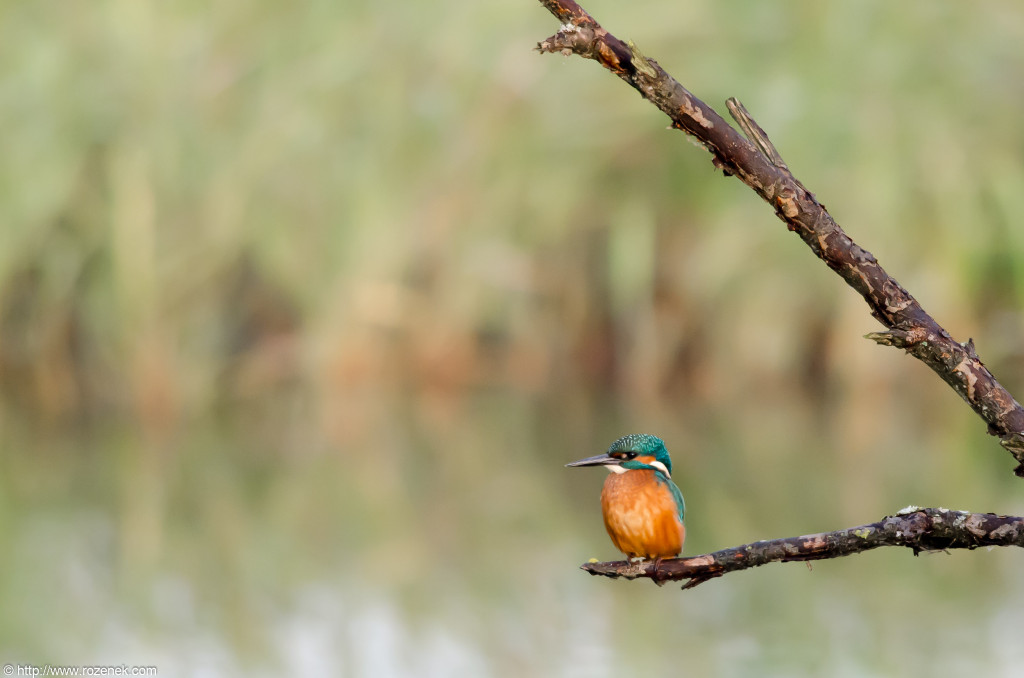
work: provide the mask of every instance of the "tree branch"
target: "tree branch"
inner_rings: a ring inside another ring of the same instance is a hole
[[[1019,462],[1014,473],[1024,478],[1024,409],[995,378],[978,357],[971,339],[961,345],[923,309],[916,299],[882,268],[873,255],[853,242],[810,191],[794,177],[762,129],[735,98],[728,101],[729,111],[750,137],[750,141],[663,70],[657,62],[644,56],[632,43],[623,42],[602,28],[588,13],[573,0],[539,0],[563,24],[558,33],[537,45],[540,52],[574,53],[595,60],[635,88],[642,96],[672,118],[672,126],[694,136],[712,155],[713,164],[727,175],[735,175],[774,208],[777,216],[809,246],[811,250],[865,299],[872,313],[888,330],[865,335],[879,344],[898,347],[925,363],[961,396],[988,425],[988,429]]]
[[[622,561],[584,564],[580,567],[594,575],[629,578],[648,577],[660,585],[667,581],[690,580],[682,588],[687,589],[730,572],[753,568],[773,562],[806,561],[837,558],[885,546],[902,546],[912,549],[915,556],[924,551],[938,551],[952,549],[973,549],[984,546],[1024,546],[1024,517],[972,513],[936,508],[909,507],[876,523],[834,531],[797,537],[762,541],[692,557],[662,560],[656,571],[653,561],[645,561],[639,570],[636,565]]]

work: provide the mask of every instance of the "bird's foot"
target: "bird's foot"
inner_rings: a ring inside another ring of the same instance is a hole
[[[659,586],[663,586],[667,580],[662,578],[659,568],[664,558],[659,556],[660,557],[655,558],[653,566],[652,580],[655,584]]]
[[[632,576],[641,576],[645,572],[646,566],[644,557],[628,557],[626,561],[630,564],[625,573]]]

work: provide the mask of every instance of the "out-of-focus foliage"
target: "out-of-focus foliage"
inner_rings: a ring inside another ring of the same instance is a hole
[[[678,664],[665,648],[689,632],[688,666],[723,675],[820,673],[822,666],[848,665],[852,675],[902,674],[899,605],[928,605],[933,619],[1012,620],[1001,606],[1020,556],[975,554],[911,564],[894,555],[819,566],[812,581],[782,569],[719,581],[684,596],[581,579],[572,568],[591,553],[611,557],[596,514],[597,477],[560,468],[628,431],[651,430],[669,441],[691,507],[689,552],[873,520],[910,502],[1005,512],[1024,511],[1010,462],[974,415],[925,367],[859,337],[878,328],[861,303],[737,181],[724,179],[658,112],[594,63],[530,53],[557,25],[537,2],[336,3],[46,2],[0,4],[0,122],[6,132],[0,162],[0,542],[12,559],[0,593],[0,655],[13,661],[155,663],[231,674],[239,664],[305,665],[311,673],[433,673],[449,675],[596,674],[610,667]],[[585,5],[610,31],[631,39],[712,106],[737,95],[771,136],[791,167],[848,230],[959,339],[974,337],[980,354],[1011,392],[1024,392],[1024,126],[1024,11],[1017,0],[979,2],[600,2]],[[953,650],[927,622],[907,643],[921,650],[915,669],[989,666]],[[592,641],[628,615],[659,620],[656,637],[629,634],[643,661],[622,644]],[[943,599],[953,581],[974,588],[972,601]],[[860,639],[866,655],[844,654],[843,633]],[[991,651],[997,668],[1020,658]]]

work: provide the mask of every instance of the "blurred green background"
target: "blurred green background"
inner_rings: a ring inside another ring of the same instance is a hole
[[[576,569],[583,560],[617,558],[599,519],[600,472],[562,468],[628,432],[656,432],[668,442],[688,504],[688,553],[871,522],[908,504],[1022,514],[1024,498],[1012,461],[958,397],[918,362],[860,338],[879,327],[862,303],[746,187],[722,177],[652,106],[592,62],[530,52],[558,26],[538,2],[182,2],[0,3],[0,221],[0,660],[25,664],[148,664],[171,676],[585,676],[695,674],[726,676],[1015,676],[1024,661],[1024,554],[1008,550],[920,556],[893,549],[813,565],[777,565],[727,577],[688,591],[590,578]],[[1024,127],[1024,9],[1019,2],[643,0],[585,5],[613,33],[632,40],[721,113],[727,96],[738,96],[833,215],[960,340],[973,336],[982,357],[1012,393],[1024,394]]]

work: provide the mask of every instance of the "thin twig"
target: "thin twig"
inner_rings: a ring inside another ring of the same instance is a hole
[[[593,574],[616,578],[650,578],[660,585],[667,581],[689,580],[682,588],[687,589],[730,572],[752,568],[774,562],[808,561],[842,557],[886,546],[900,546],[912,549],[915,556],[923,551],[939,551],[953,549],[973,549],[984,546],[1011,546],[1024,547],[1024,517],[955,511],[939,508],[909,507],[876,523],[835,531],[796,537],[756,542],[693,557],[662,560],[655,571],[654,562],[647,562],[641,571],[633,564],[622,561],[583,564],[581,568]]]
[[[671,117],[673,126],[695,137],[712,155],[713,164],[728,174],[737,176],[775,209],[777,216],[809,246],[811,250],[865,299],[873,316],[887,328],[887,332],[874,332],[866,336],[880,344],[900,347],[929,366],[988,423],[989,430],[1019,462],[1014,473],[1024,478],[1024,409],[981,362],[971,341],[960,344],[924,310],[915,298],[881,267],[874,256],[853,242],[810,191],[794,177],[769,139],[738,101],[731,100],[729,109],[754,141],[748,140],[713,110],[666,73],[654,60],[646,57],[631,43],[624,42],[606,31],[574,0],[539,0],[563,25],[557,34],[538,44],[539,51],[573,53],[595,60],[635,88],[641,95]]]

